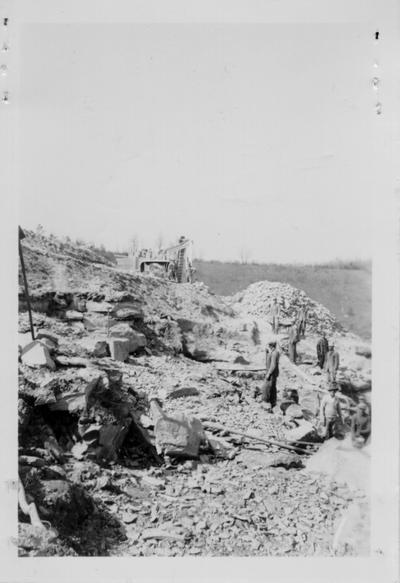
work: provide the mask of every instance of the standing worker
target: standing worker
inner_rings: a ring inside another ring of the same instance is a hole
[[[367,441],[370,435],[371,431],[371,420],[370,409],[364,397],[360,395],[359,402],[357,405],[355,413],[352,418],[351,423],[351,433],[353,445],[360,447],[364,445]]]
[[[335,348],[334,344],[331,344],[328,351],[327,356],[326,354],[325,369],[327,374],[327,378],[328,382],[336,382],[336,377],[340,362],[339,355]]]
[[[273,302],[270,308],[270,314],[272,318],[272,325],[273,331],[276,335],[278,333],[279,329],[280,306],[277,302],[277,298],[274,298]]]
[[[302,306],[299,310],[297,316],[297,321],[299,336],[299,338],[304,338],[305,334],[306,321],[307,317],[307,308],[306,306]]]
[[[276,385],[279,374],[279,362],[280,354],[277,348],[277,342],[275,340],[268,342],[268,347],[266,350],[266,376],[262,390],[262,401],[266,404],[267,410],[272,411],[276,404],[277,396],[277,390]]]
[[[296,364],[297,358],[297,344],[299,340],[298,328],[296,323],[293,323],[289,331],[289,338],[288,345],[289,357],[290,361]]]
[[[320,415],[324,430],[324,438],[328,439],[335,436],[337,420],[343,425],[343,419],[339,400],[336,395],[337,389],[336,383],[331,383],[328,390],[329,392],[323,399],[321,403]]]
[[[317,354],[318,364],[321,369],[323,369],[325,364],[326,356],[328,352],[329,348],[328,341],[325,332],[323,332],[317,344],[316,351],[317,349]]]

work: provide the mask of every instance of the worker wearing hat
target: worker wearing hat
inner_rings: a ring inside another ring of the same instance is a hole
[[[339,420],[342,425],[343,419],[339,399],[336,394],[338,389],[336,382],[330,382],[328,389],[328,394],[323,399],[321,403],[320,414],[322,424],[324,429],[325,439],[328,439],[336,435],[335,426]]]
[[[266,376],[262,388],[262,400],[266,405],[267,410],[271,412],[274,407],[275,407],[277,398],[277,390],[276,385],[279,374],[279,362],[280,354],[277,348],[277,343],[276,339],[272,339],[268,342],[268,346],[266,349]]]

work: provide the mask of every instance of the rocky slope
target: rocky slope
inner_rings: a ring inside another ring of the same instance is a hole
[[[302,445],[295,451],[256,440],[263,439],[289,445],[293,423],[276,410],[269,416],[260,405],[259,394],[263,378],[264,346],[271,333],[267,312],[270,297],[281,296],[286,320],[290,321],[297,306],[305,303],[313,308],[310,327],[299,347],[300,363],[295,367],[283,353],[278,388],[280,401],[285,388],[298,388],[306,423],[313,423],[326,384],[315,362],[316,333],[324,329],[335,342],[341,355],[340,379],[345,407],[350,408],[359,390],[370,389],[370,348],[343,330],[328,311],[291,286],[262,282],[230,299],[212,295],[203,284],[180,285],[149,275],[136,276],[118,270],[84,249],[28,233],[23,245],[33,307],[36,341],[31,343],[25,295],[20,281],[19,349],[19,475],[29,503],[34,503],[44,528],[33,526],[25,512],[20,511],[20,555],[312,555],[355,554],[365,551],[358,543],[339,541],[335,534],[347,508],[356,501],[366,505],[365,491],[321,473],[311,474],[305,463],[318,445]],[[189,459],[164,454],[156,434],[157,425],[151,404],[156,397],[168,419],[181,415],[183,425],[194,417],[202,423],[199,454]],[[285,327],[278,340],[285,351]],[[320,441],[314,429],[310,441]]]

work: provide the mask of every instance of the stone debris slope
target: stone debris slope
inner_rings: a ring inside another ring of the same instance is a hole
[[[283,353],[278,388],[278,405],[286,388],[299,388],[301,406],[311,417],[294,422],[277,410],[269,416],[260,405],[260,391],[264,376],[263,343],[270,330],[263,313],[253,312],[265,303],[264,290],[279,286],[288,318],[302,300],[313,307],[315,315],[332,333],[339,328],[327,311],[294,288],[262,282],[233,298],[217,298],[202,284],[177,284],[149,275],[138,276],[119,271],[85,249],[29,234],[23,244],[34,313],[35,342],[30,337],[26,302],[20,280],[19,349],[19,476],[32,514],[19,510],[19,553],[23,556],[76,555],[89,556],[280,555],[323,556],[360,553],[356,544],[334,544],[336,529],[350,503],[365,500],[365,495],[320,474],[312,475],[305,468],[307,456],[315,450],[319,438],[313,425],[321,383],[312,357],[303,348],[304,363],[295,368]],[[297,445],[290,437],[295,428],[311,442],[297,450],[285,449],[270,442]],[[355,339],[345,337],[351,358],[369,359],[354,352]],[[173,443],[174,456],[166,454]],[[320,330],[313,322],[312,333]],[[198,449],[187,449],[189,442]],[[34,509],[41,520],[37,524]]]
[[[308,328],[314,333],[319,333],[324,332],[328,334],[341,330],[341,326],[327,308],[308,297],[305,292],[287,284],[277,282],[261,281],[252,284],[247,288],[233,297],[234,304],[238,304],[241,309],[254,316],[265,319],[269,317],[269,312],[272,302],[276,298],[281,308],[281,323],[284,325],[290,325],[295,319],[300,308],[308,308]]]

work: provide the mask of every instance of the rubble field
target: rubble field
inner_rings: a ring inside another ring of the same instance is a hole
[[[149,274],[135,275],[119,270],[87,249],[28,232],[22,243],[31,298],[35,336],[32,340],[22,277],[19,290],[19,364],[19,556],[357,556],[369,554],[369,447],[359,450],[349,446],[348,421],[360,392],[368,396],[371,389],[371,346],[344,329],[326,309],[295,288],[276,282],[259,282],[232,297],[217,297],[201,283],[177,284]],[[319,403],[327,388],[325,374],[317,366],[315,346],[321,331],[334,343],[341,357],[338,379],[345,424],[341,429],[343,438],[322,443],[318,422]],[[281,303],[281,326],[277,339],[281,350],[278,403],[271,415],[262,407],[260,393],[265,374],[265,345],[272,336],[268,310],[274,297]],[[287,357],[287,329],[301,305],[310,309],[305,337],[298,345],[299,361],[295,366]],[[289,407],[284,414],[280,407],[286,388],[299,390],[299,407]]]

